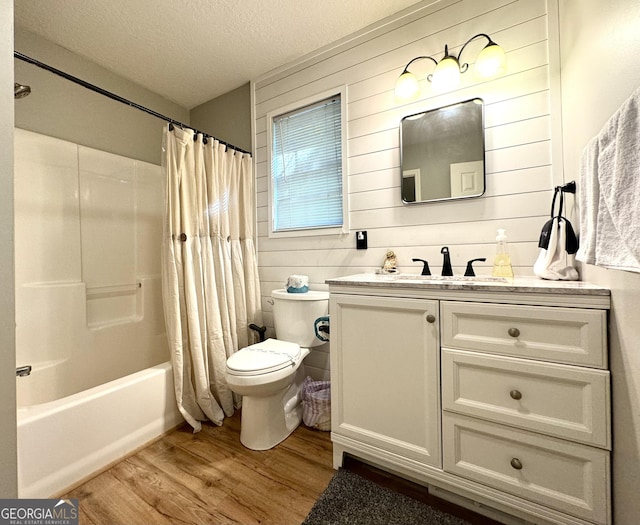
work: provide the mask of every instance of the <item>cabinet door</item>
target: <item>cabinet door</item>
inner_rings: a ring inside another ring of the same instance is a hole
[[[440,431],[438,309],[437,301],[425,300],[334,294],[330,302],[331,329],[332,427],[333,432],[436,467],[441,467],[441,450]]]

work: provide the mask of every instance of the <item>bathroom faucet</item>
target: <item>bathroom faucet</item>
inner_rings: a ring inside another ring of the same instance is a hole
[[[453,272],[452,270],[449,251],[448,247],[444,246],[441,250],[441,254],[443,254],[444,258],[442,270],[441,276],[453,276]]]
[[[417,258],[413,258],[412,261],[415,262],[421,262],[423,263],[423,267],[421,275],[426,276],[430,276],[431,274],[430,269],[428,263],[428,261],[421,259]]]
[[[473,265],[474,262],[479,261],[483,262],[486,261],[486,258],[477,258],[468,261],[464,276],[468,276],[472,277],[475,276]]]

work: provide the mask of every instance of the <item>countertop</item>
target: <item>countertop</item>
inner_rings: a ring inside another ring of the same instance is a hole
[[[366,287],[433,290],[481,291],[492,292],[509,292],[598,296],[610,296],[610,290],[605,288],[581,281],[552,281],[540,279],[535,277],[497,278],[486,276],[469,277],[457,276],[452,277],[426,276],[407,274],[385,274],[365,273],[325,280],[330,287],[336,286]]]

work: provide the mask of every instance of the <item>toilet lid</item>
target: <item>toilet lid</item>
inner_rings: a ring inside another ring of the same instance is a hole
[[[299,345],[294,343],[272,339],[266,339],[268,340],[248,346],[231,355],[227,361],[227,369],[232,373],[236,375],[250,375],[263,374],[279,370],[288,366],[294,366],[299,358],[300,354],[300,349]]]

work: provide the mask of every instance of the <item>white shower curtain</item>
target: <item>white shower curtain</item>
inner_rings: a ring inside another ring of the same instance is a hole
[[[232,353],[254,341],[255,336],[248,327],[249,323],[261,324],[260,295],[254,240],[254,218],[255,210],[251,156],[228,148],[211,138],[205,143],[200,133],[194,141],[194,131],[167,126],[165,130],[163,163],[166,173],[166,183],[162,264],[163,299],[167,332],[172,359],[176,398],[180,412],[197,433],[201,428],[201,421],[208,419],[218,425],[239,406],[240,398],[231,392],[225,381],[225,361]]]

